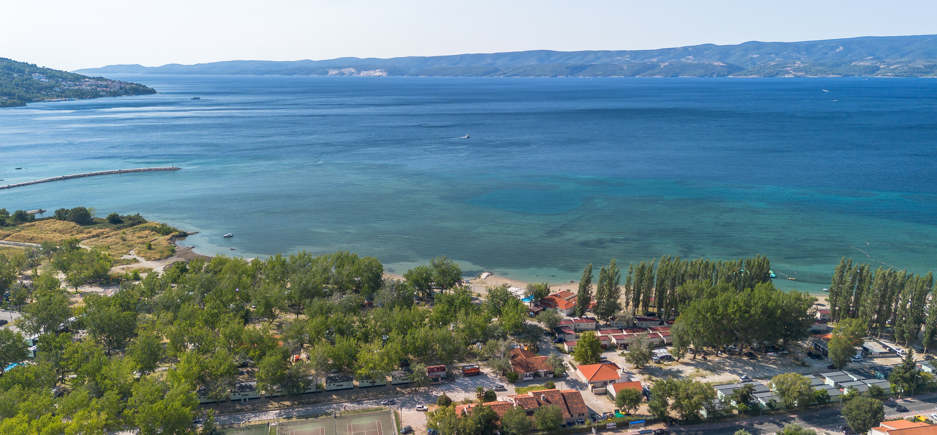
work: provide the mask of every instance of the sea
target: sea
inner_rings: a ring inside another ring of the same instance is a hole
[[[176,165],[181,171],[100,176],[0,190],[0,207],[17,210],[93,207],[98,215],[135,213],[197,233],[183,242],[203,254],[260,258],[279,253],[348,251],[377,258],[396,275],[441,254],[458,261],[467,276],[487,271],[518,280],[557,283],[577,282],[587,263],[599,268],[614,258],[620,266],[668,255],[684,258],[737,259],[761,254],[770,258],[778,287],[821,293],[841,257],[923,274],[937,265],[937,80],[850,78],[470,78],[201,76],[136,75],[111,77],[157,88],[157,95],[43,103],[0,110],[0,185],[91,171]]]

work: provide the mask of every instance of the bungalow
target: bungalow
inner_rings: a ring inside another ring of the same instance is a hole
[[[558,325],[562,327],[569,327],[573,329],[576,333],[587,331],[593,331],[597,329],[598,323],[595,319],[587,318],[573,318],[560,321]]]
[[[566,340],[576,340],[576,334],[572,327],[564,326],[558,328],[557,336]]]
[[[634,325],[639,328],[648,328],[654,326],[659,326],[663,324],[659,318],[655,317],[638,316],[634,318]]]
[[[783,403],[781,399],[771,391],[766,393],[758,393],[754,394],[755,401],[759,403],[764,409],[779,409],[783,408]]]
[[[845,374],[840,375],[833,375],[825,377],[825,384],[831,386],[835,388],[843,388],[842,385],[846,383],[849,383],[857,381],[853,377]]]
[[[573,314],[576,305],[575,301],[570,301],[555,297],[555,295],[550,295],[540,300],[540,305],[543,307],[553,309],[564,315],[569,316]]]
[[[602,336],[596,336],[599,341],[602,348],[602,349],[606,349],[610,347],[612,344],[612,340],[610,336],[604,335],[600,335]]]
[[[572,353],[575,349],[575,347],[577,343],[576,341],[567,341],[563,343],[564,349],[567,353]]]
[[[597,334],[606,335],[620,334],[622,332],[620,328],[608,325],[603,325],[595,328]]]
[[[521,407],[528,415],[532,417],[537,409],[544,406],[556,405],[560,410],[565,424],[575,424],[578,419],[586,419],[589,413],[589,409],[586,405],[580,392],[575,390],[554,390],[544,390],[534,391],[521,395],[507,396],[506,401],[516,407]],[[457,407],[457,414],[460,409]]]
[[[823,334],[829,331],[829,326],[827,322],[818,320],[813,322],[808,330],[812,334]]]
[[[223,398],[222,400],[217,400],[209,396],[209,392],[206,386],[199,386],[197,389],[196,394],[199,404],[212,403],[227,400],[227,398]]]
[[[432,382],[437,383],[446,377],[447,371],[445,365],[435,365],[426,367],[428,377],[430,378]]]
[[[309,394],[316,393],[320,391],[319,386],[316,382],[315,378],[314,378],[310,376],[309,379],[309,385],[303,393],[304,394]]]
[[[568,301],[573,301],[577,299],[577,295],[571,292],[564,290],[559,292],[549,295],[560,299]]]
[[[825,390],[830,398],[830,402],[838,401],[842,393],[839,389],[833,387],[825,384],[821,384],[813,387],[815,391]]]
[[[387,380],[385,376],[378,375],[373,377],[363,378],[358,380],[358,388],[364,388],[376,386],[387,386]]]
[[[868,391],[869,385],[862,381],[852,381],[850,382],[844,382],[839,384],[839,388],[841,388],[844,392],[852,388],[856,390],[860,393],[864,393]]]
[[[723,402],[717,399],[714,399],[709,402],[704,404],[704,405],[700,410],[700,416],[705,419],[706,418],[711,418],[716,417],[727,414],[727,410]]]
[[[257,399],[261,398],[261,394],[257,391],[256,382],[242,382],[236,384],[232,389],[230,395],[230,401],[241,401],[242,403],[252,399]]]
[[[616,345],[620,349],[626,348],[628,343],[630,342],[630,338],[625,334],[616,334],[610,336],[612,340],[612,343]]]
[[[877,379],[873,380],[863,380],[862,382],[866,383],[870,387],[874,385],[877,386],[887,393],[891,393],[891,383],[887,380],[882,380]]]
[[[529,358],[522,358],[512,359],[510,363],[513,371],[518,374],[520,380],[532,380],[536,377],[551,378],[554,376],[552,365],[548,363],[548,356],[536,356]]]
[[[804,377],[811,383],[811,387],[815,387],[819,385],[825,385],[823,384],[825,383],[815,376],[811,375],[805,375]]]
[[[672,344],[673,340],[670,331],[661,331],[656,333],[660,338],[660,343],[664,345],[667,345]]]
[[[923,362],[917,365],[923,372],[934,374],[937,370],[931,363],[927,362]]]
[[[827,309],[822,309],[817,311],[816,316],[817,320],[821,321],[828,322],[832,320],[831,315],[831,310]]]
[[[582,381],[590,385],[591,388],[604,388],[610,384],[630,381],[630,377],[624,370],[619,368],[615,363],[601,363],[600,364],[582,365],[578,366],[576,374]]]
[[[638,391],[639,393],[643,391],[643,387],[641,382],[635,381],[631,381],[627,382],[622,382],[610,384],[606,387],[608,395],[613,399],[617,399],[618,393],[624,389],[632,389]]]
[[[507,411],[513,408],[515,404],[505,401],[496,401],[492,402],[484,403],[484,405],[489,407],[501,418],[505,415]],[[473,402],[473,404],[457,405],[455,409],[457,416],[462,417],[470,415],[473,408],[479,405]]]
[[[410,383],[409,372],[402,370],[396,370],[391,372],[391,385],[402,385]]]
[[[354,388],[354,379],[350,376],[342,374],[330,374],[326,376],[326,381],[325,390],[330,391],[341,390]]]

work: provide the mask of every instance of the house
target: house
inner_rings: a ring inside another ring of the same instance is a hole
[[[462,372],[463,376],[477,376],[482,374],[478,365],[466,365],[461,367]]]
[[[542,307],[554,309],[566,316],[571,316],[575,309],[576,304],[575,300],[567,300],[557,296],[559,294],[551,294],[540,300],[540,304]],[[570,293],[568,292],[560,292],[563,293]]]
[[[350,376],[342,374],[330,374],[326,376],[326,381],[325,390],[330,391],[341,390],[354,388],[354,379]]]
[[[551,295],[552,296],[557,297],[556,298],[568,301],[574,301],[577,299],[577,295],[568,291],[564,290],[559,292],[558,292]]]
[[[867,353],[872,356],[885,355],[891,352],[890,350],[886,348],[876,341],[866,340],[863,344],[862,348]]]
[[[835,388],[842,388],[842,384],[846,383],[855,382],[855,379],[848,375],[842,374],[844,375],[837,375],[829,376],[825,378],[825,384],[831,386]]]
[[[404,370],[396,370],[391,372],[391,385],[402,385],[410,383],[409,373]]]
[[[727,410],[724,405],[722,401],[717,399],[713,399],[713,400],[705,404],[700,410],[700,416],[705,419],[706,418],[712,418],[727,414]]]
[[[602,349],[606,349],[608,348],[612,345],[612,341],[611,337],[606,335],[601,335],[603,336],[598,336],[596,337],[599,341]]]
[[[811,383],[811,387],[815,387],[819,385],[824,385],[824,382],[815,376],[811,375],[805,375],[804,377]]]
[[[227,398],[223,398],[222,400],[217,400],[209,397],[209,392],[206,386],[199,386],[197,389],[196,394],[199,404],[212,403],[227,400]]]
[[[917,365],[923,372],[934,374],[937,370],[931,363],[927,362],[923,362]]]
[[[830,322],[832,320],[831,315],[831,310],[827,309],[821,309],[817,311],[816,316],[817,320],[826,322]]]
[[[853,381],[849,382],[843,382],[838,384],[838,386],[843,392],[847,391],[851,388],[856,390],[860,393],[864,393],[868,391],[869,387],[865,382],[859,381]]]
[[[568,353],[572,353],[575,349],[575,347],[577,343],[576,341],[567,341],[563,343],[564,350]]]
[[[874,385],[879,387],[886,393],[891,393],[891,383],[887,380],[876,379],[874,380],[861,380],[865,383],[870,387]]]
[[[496,401],[484,403],[484,405],[490,407],[500,418],[504,416],[506,412],[514,407],[514,404],[506,401]],[[473,402],[473,404],[457,405],[455,409],[456,415],[460,417],[464,417],[470,415],[473,408],[479,405]]]
[[[821,384],[813,387],[814,391],[825,390],[830,398],[830,402],[834,402],[839,401],[840,397],[843,393],[838,389],[833,387],[825,384]]]
[[[630,376],[623,370],[613,363],[599,363],[601,364],[582,365],[578,366],[576,373],[579,378],[584,382],[590,385],[591,388],[604,388],[608,385],[614,383],[630,381]]]
[[[628,382],[622,382],[610,384],[606,387],[609,395],[612,399],[616,399],[619,392],[624,389],[633,389],[639,392],[643,392],[643,387],[641,383],[637,381],[630,381]]]
[[[658,317],[654,317],[640,316],[636,316],[633,320],[634,325],[639,328],[647,328],[655,326],[659,326],[663,324]]]
[[[532,317],[537,315],[544,310],[544,308],[538,305],[533,305],[528,308],[528,314]]]
[[[553,367],[547,361],[549,357],[536,355],[531,352],[520,349],[512,349],[510,357],[510,363],[513,371],[518,375],[520,380],[532,380],[537,377],[553,378]]]
[[[614,344],[620,349],[626,348],[628,343],[630,342],[630,338],[625,334],[616,334],[610,336],[613,344]]]
[[[661,331],[656,333],[660,338],[660,343],[664,345],[667,345],[672,344],[673,340],[670,331]]]
[[[558,327],[557,336],[562,338],[568,341],[572,340],[576,340],[576,334],[572,327],[564,326],[562,327]]]
[[[597,329],[598,323],[595,319],[587,318],[573,318],[571,319],[567,319],[559,322],[559,327],[569,327],[573,329],[576,333],[587,331],[593,331]]]
[[[426,368],[428,377],[430,378],[432,382],[437,383],[447,376],[447,370],[445,365],[437,365],[433,366],[427,366]]]
[[[885,421],[881,422],[879,427],[875,427],[868,431],[869,435],[933,435],[937,434],[937,426],[919,422],[913,422],[905,420],[893,420],[891,421]]]
[[[528,416],[532,417],[537,409],[544,406],[556,405],[561,411],[565,424],[573,424],[580,419],[586,419],[589,412],[580,392],[575,390],[554,390],[545,390],[533,391],[526,394],[510,396],[506,398],[507,402],[524,409]]]
[[[236,384],[232,389],[230,395],[230,401],[238,401],[245,402],[252,399],[258,399],[262,397],[256,386],[256,382],[242,382]]]

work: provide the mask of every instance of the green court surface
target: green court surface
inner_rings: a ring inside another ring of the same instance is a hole
[[[269,435],[268,428],[268,424],[262,424],[260,425],[254,425],[242,427],[230,428],[225,428],[225,435]]]
[[[336,417],[322,417],[317,419],[301,420],[279,423],[277,435],[396,435],[390,411],[378,411],[369,413],[354,414]]]

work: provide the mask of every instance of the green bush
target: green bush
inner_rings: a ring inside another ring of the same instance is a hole
[[[443,395],[438,396],[436,404],[441,407],[447,407],[451,405],[452,404],[452,400],[445,394],[441,394]]]
[[[515,383],[518,380],[519,376],[517,373],[513,372],[508,372],[506,376],[508,381],[511,383]]]
[[[495,391],[491,390],[486,390],[483,398],[484,402],[492,402],[497,400],[497,396]]]
[[[547,381],[544,385],[545,388],[550,389],[556,389],[555,383],[552,381]]]
[[[123,223],[123,221],[118,213],[112,213],[107,216],[107,221],[112,224],[118,224]]]

